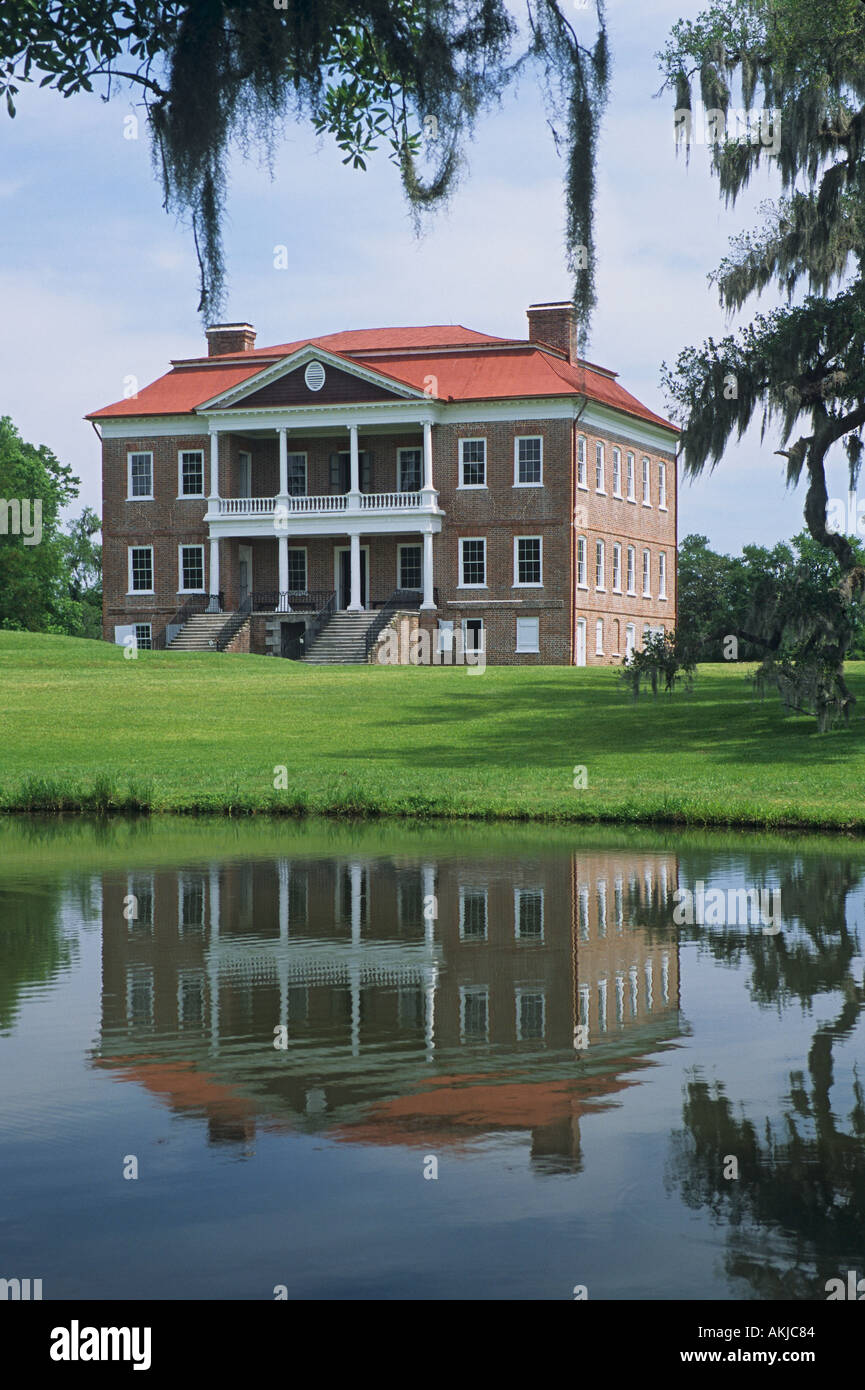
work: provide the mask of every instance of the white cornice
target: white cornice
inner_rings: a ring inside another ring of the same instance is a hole
[[[206,437],[208,433],[206,420],[189,414],[174,416],[108,417],[99,420],[104,439],[174,436],[193,436]]]

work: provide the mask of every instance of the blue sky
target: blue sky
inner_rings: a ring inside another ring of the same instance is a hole
[[[420,240],[413,232],[396,171],[381,154],[363,174],[343,167],[337,149],[300,126],[288,126],[272,171],[238,157],[233,161],[226,242],[230,287],[225,317],[253,322],[261,345],[348,328],[422,322],[457,323],[504,336],[524,336],[529,303],[570,296],[563,249],[562,169],[551,139],[537,85],[528,74],[481,123],[467,151],[468,169],[449,205],[430,219]],[[27,440],[48,444],[82,479],[80,503],[100,507],[99,444],[83,413],[122,397],[127,374],[145,383],[164,372],[170,359],[204,352],[203,329],[197,314],[197,272],[189,232],[163,212],[144,127],[139,140],[124,139],[124,126],[138,96],[121,91],[107,104],[94,95],[70,99],[36,88],[22,91],[15,121],[0,113],[0,413],[10,414]],[[599,300],[587,355],[619,372],[623,385],[664,414],[659,367],[685,347],[729,330],[706,275],[726,253],[729,236],[759,220],[758,204],[777,191],[768,175],[755,182],[735,209],[726,209],[708,172],[708,151],[697,147],[688,166],[674,151],[671,98],[654,99],[661,80],[655,57],[676,18],[700,12],[693,0],[609,0],[608,13],[613,59],[612,91],[601,138],[597,212]],[[736,552],[745,543],[771,544],[802,529],[803,491],[787,493],[773,436],[761,445],[756,433],[728,452],[714,473],[680,490],[680,535],[700,531],[719,549]],[[841,459],[830,476],[830,493],[846,495]],[[274,269],[274,246],[288,246],[290,269]],[[574,3],[573,23],[591,33],[591,15]],[[776,301],[765,295],[758,308],[769,309]]]

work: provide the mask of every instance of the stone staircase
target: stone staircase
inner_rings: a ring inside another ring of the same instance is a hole
[[[200,651],[215,650],[215,640],[231,615],[224,612],[218,613],[199,613],[190,617],[168,646],[168,651]]]
[[[376,612],[351,613],[341,611],[334,614],[303,656],[302,661],[312,664],[364,664],[367,660],[365,640],[368,631],[378,616]]]

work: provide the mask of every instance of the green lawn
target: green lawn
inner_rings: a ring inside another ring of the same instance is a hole
[[[72,639],[0,631],[0,809],[95,809],[142,805],[158,811],[278,811],[668,822],[865,830],[865,663],[851,665],[850,678],[862,710],[848,731],[819,736],[812,719],[784,714],[776,698],[755,699],[740,666],[703,666],[693,692],[632,702],[612,669],[489,668],[482,675],[461,669],[310,667],[269,658],[199,654],[142,653],[128,661],[120,647]],[[586,766],[588,787],[573,788],[575,765]],[[287,768],[287,789],[274,790],[275,769]]]

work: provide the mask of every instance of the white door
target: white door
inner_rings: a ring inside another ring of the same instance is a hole
[[[583,618],[578,618],[576,625],[576,666],[586,666],[586,620]]]
[[[635,624],[628,624],[626,627],[626,639],[625,660],[629,659],[635,648]]]
[[[239,600],[241,603],[252,593],[252,546],[240,545],[238,549],[238,582]]]

